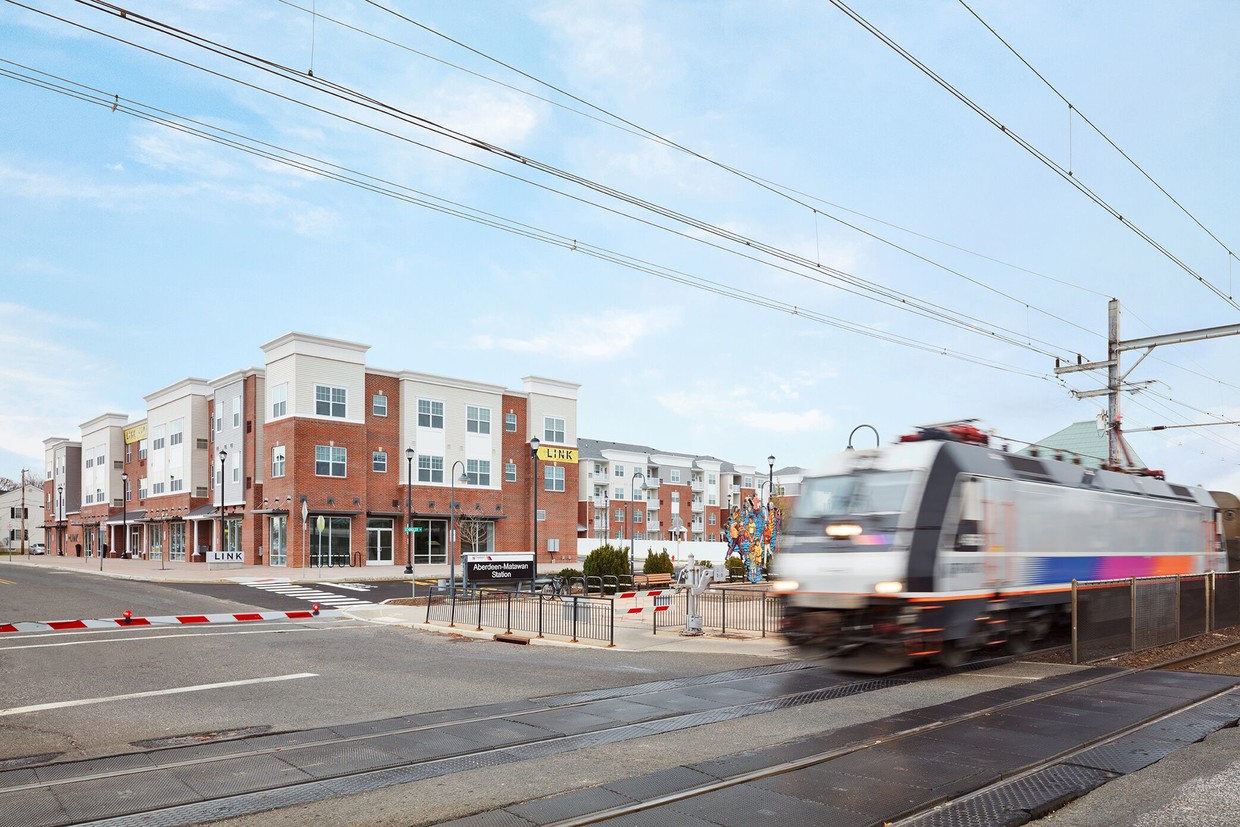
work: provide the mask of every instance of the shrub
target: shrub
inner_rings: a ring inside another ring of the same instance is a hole
[[[597,548],[588,554],[583,563],[583,569],[585,576],[595,576],[599,577],[627,575],[631,574],[628,552],[624,549],[606,544]]]
[[[729,575],[729,580],[744,579],[745,575],[745,565],[743,560],[738,556],[731,556],[725,560]]]
[[[673,573],[674,567],[670,556],[666,550],[658,552],[654,552],[648,549],[645,561],[643,565],[643,573],[647,574],[666,573]]]
[[[573,578],[583,577],[583,571],[573,568],[564,568],[559,571],[558,575],[566,580]]]

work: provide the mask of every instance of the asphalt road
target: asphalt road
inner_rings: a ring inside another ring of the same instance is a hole
[[[645,653],[542,646],[517,646],[347,620],[322,618],[302,621],[274,621],[182,627],[133,627],[102,631],[19,632],[0,636],[0,763],[32,755],[80,758],[140,750],[169,739],[211,739],[218,733],[293,730],[655,680],[769,663],[767,659],[742,655]],[[237,599],[148,583],[36,570],[0,571],[0,621],[116,617],[127,607],[137,616],[250,611],[285,597],[240,586],[226,587]]]

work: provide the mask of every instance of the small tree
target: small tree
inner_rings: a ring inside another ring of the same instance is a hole
[[[583,562],[583,572],[588,577],[618,576],[630,574],[630,564],[626,550],[605,544],[589,553]]]
[[[460,539],[471,546],[472,553],[477,554],[479,543],[484,541],[487,537],[489,529],[488,522],[473,515],[465,515],[458,518]]]
[[[673,573],[674,567],[671,558],[667,551],[654,552],[648,549],[645,561],[643,567],[643,573],[647,574],[666,573]]]

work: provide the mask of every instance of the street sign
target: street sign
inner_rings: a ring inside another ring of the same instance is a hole
[[[423,531],[423,527],[419,526],[406,526],[404,529],[404,533],[420,533]]]

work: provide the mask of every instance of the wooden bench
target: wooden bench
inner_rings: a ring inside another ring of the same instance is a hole
[[[636,574],[633,578],[634,588],[647,589],[658,586],[669,586],[672,582],[672,573],[655,573],[653,574]]]

